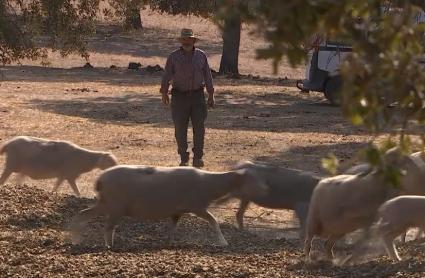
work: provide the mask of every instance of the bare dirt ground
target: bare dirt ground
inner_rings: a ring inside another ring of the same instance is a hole
[[[95,171],[81,177],[77,183],[85,198],[74,198],[70,189],[65,183],[57,194],[50,194],[54,182],[26,180],[24,185],[18,185],[11,179],[0,188],[0,277],[52,276],[169,277],[353,277],[424,276],[424,248],[419,242],[409,243],[401,248],[401,255],[407,259],[400,263],[392,263],[385,257],[354,267],[337,268],[329,264],[309,265],[304,263],[299,241],[296,237],[296,226],[289,212],[269,210],[253,206],[246,214],[248,231],[242,232],[233,227],[236,203],[211,209],[218,218],[231,247],[221,248],[211,246],[212,235],[205,222],[194,217],[185,216],[178,229],[177,242],[170,245],[166,241],[166,222],[140,224],[130,220],[119,226],[115,251],[105,251],[102,246],[101,221],[95,220],[90,227],[82,246],[73,247],[67,242],[65,228],[71,217],[94,202],[93,182],[100,171]],[[63,59],[55,54],[51,55],[51,67],[44,68],[26,60],[23,66],[1,67],[4,78],[0,85],[0,143],[16,135],[26,135],[69,140],[89,149],[113,151],[121,163],[173,166],[178,162],[169,108],[161,106],[158,92],[161,73],[127,70],[126,65],[133,61],[147,65],[164,64],[166,55],[177,46],[174,38],[182,25],[192,27],[203,39],[200,46],[210,54],[212,68],[217,69],[221,50],[219,34],[211,23],[197,18],[160,16],[145,10],[143,17],[146,29],[140,33],[124,33],[106,25],[90,42],[92,70],[80,68],[85,62],[76,55]],[[206,170],[225,170],[239,160],[258,160],[282,166],[306,170],[325,175],[320,166],[320,159],[332,152],[343,160],[348,159],[371,138],[361,129],[351,125],[343,118],[339,109],[328,105],[320,93],[301,94],[293,86],[293,79],[302,78],[303,68],[293,69],[284,64],[280,67],[280,76],[289,80],[244,78],[239,80],[216,78],[217,106],[208,112],[205,154]],[[265,43],[248,36],[246,29],[242,39],[240,64],[242,73],[266,76],[271,74],[269,62],[255,60],[253,49]],[[0,157],[0,165],[4,164],[4,157]],[[119,67],[110,70],[112,64]]]

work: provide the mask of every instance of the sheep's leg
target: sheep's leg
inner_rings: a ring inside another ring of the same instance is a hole
[[[249,201],[243,200],[241,200],[239,207],[239,208],[236,214],[237,224],[239,229],[243,229],[244,227],[243,219],[245,211],[246,211],[249,205]]]
[[[107,220],[105,226],[104,239],[105,237],[105,247],[109,249],[113,247],[114,237],[116,227],[118,224],[121,217],[117,216],[114,216],[110,215]]]
[[[368,227],[364,229],[363,228],[362,237],[355,243],[355,247],[351,255],[346,256],[346,258],[341,261],[340,263],[341,267],[343,265],[352,264],[354,263],[364,254],[365,250],[365,243],[370,239],[371,235],[371,229],[372,228]]]
[[[65,179],[59,178],[58,178],[53,188],[52,192],[56,192],[57,191],[59,187],[62,183],[64,180]]]
[[[405,232],[401,234],[400,239],[402,244],[405,244],[406,242],[407,236],[407,232],[408,230],[405,231]]]
[[[306,259],[311,261],[311,248],[313,239],[315,235],[320,235],[322,230],[321,223],[319,219],[312,209],[310,207],[309,212],[307,219],[306,232],[304,244],[304,252]]]
[[[181,217],[181,215],[177,214],[172,216],[171,217],[171,222],[169,236],[169,242],[174,241],[175,237],[175,232],[178,222]]]
[[[207,211],[197,212],[195,213],[197,216],[206,220],[214,230],[216,234],[217,238],[217,243],[221,246],[227,246],[228,244],[223,235],[219,226],[219,225],[214,217],[211,213],[206,210]]]
[[[309,205],[308,203],[297,203],[294,209],[296,215],[299,221],[300,225],[299,237],[302,243],[304,241],[306,230],[306,221],[308,213]]]
[[[67,180],[71,187],[75,195],[78,197],[80,196],[80,192],[79,192],[78,188],[74,179],[67,179]]]
[[[311,235],[307,233],[307,235],[304,242],[304,252],[306,259],[309,259],[310,261],[310,253],[312,244],[313,236],[309,236]]]
[[[0,178],[0,185],[4,184],[8,178],[9,178],[12,173],[12,172],[6,165],[6,167],[3,172]]]
[[[386,235],[381,238],[381,240],[383,243],[385,249],[390,258],[400,261],[401,259],[398,253],[394,244],[394,237],[392,236]]]
[[[335,245],[336,241],[341,237],[332,235],[325,241],[324,248],[325,246],[325,253],[328,259],[329,258],[331,261],[334,257],[334,254],[333,249]]]
[[[81,240],[81,231],[84,226],[89,222],[89,220],[100,214],[99,210],[100,209],[96,206],[80,211],[71,221],[69,228],[71,235],[72,243],[75,244],[79,243]]]

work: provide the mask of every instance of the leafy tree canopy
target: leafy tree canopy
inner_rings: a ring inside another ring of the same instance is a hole
[[[36,39],[42,39],[46,46],[51,48],[55,51],[60,51],[62,55],[66,55],[72,52],[76,52],[87,58],[86,44],[84,38],[94,32],[94,22],[99,4],[99,0],[82,0],[78,1],[66,0],[33,0],[29,1],[17,0],[0,0],[0,63],[7,64],[14,62],[18,62],[24,58],[33,59],[46,58],[46,50],[37,46]]]
[[[342,65],[343,87],[341,98],[343,114],[354,124],[367,127],[373,134],[378,135],[385,131],[391,133],[391,138],[396,138],[403,150],[409,149],[410,141],[404,134],[409,125],[420,125],[420,132],[424,133],[423,126],[425,122],[425,67],[419,61],[424,59],[425,47],[424,24],[416,24],[415,19],[425,8],[425,1],[417,0],[399,0],[389,1],[367,0],[344,1],[332,0],[289,0],[249,1],[235,0],[238,6],[237,12],[241,14],[243,20],[254,24],[258,33],[262,35],[270,43],[266,48],[258,50],[258,58],[273,59],[274,71],[285,56],[293,66],[298,65],[305,61],[306,53],[304,46],[314,34],[320,34],[323,38],[343,40],[352,43],[353,52]],[[380,159],[374,159],[376,153],[382,153],[385,147],[380,150],[372,145],[365,153],[371,163],[376,165]],[[221,1],[224,8],[222,15],[236,11],[228,1]],[[422,147],[424,144],[424,138],[422,134]],[[327,165],[335,165],[327,161]]]

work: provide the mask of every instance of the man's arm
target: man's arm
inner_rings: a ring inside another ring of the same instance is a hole
[[[172,56],[170,55],[167,59],[161,84],[160,93],[163,95],[168,93],[169,88],[171,79],[172,79],[173,69],[172,60]]]
[[[207,57],[205,56],[205,65],[203,73],[207,92],[209,96],[213,96],[214,94],[214,89],[212,76]]]
[[[208,100],[207,102],[209,107],[213,108],[215,104],[214,91],[213,81],[210,67],[209,66],[208,60],[205,54],[205,65],[203,74],[207,92],[208,92]]]

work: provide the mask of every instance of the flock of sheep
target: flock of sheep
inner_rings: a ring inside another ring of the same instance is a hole
[[[359,229],[363,230],[366,238],[371,232],[380,239],[390,258],[400,260],[394,245],[394,239],[401,234],[404,238],[408,228],[417,227],[425,230],[425,196],[425,160],[423,154],[419,152],[403,157],[397,149],[391,149],[384,156],[385,163],[404,170],[399,189],[389,186],[381,176],[373,168],[366,164],[355,166],[343,174],[326,178],[321,178],[307,172],[248,162],[240,162],[227,172],[212,172],[190,167],[156,167],[132,165],[118,165],[117,160],[111,153],[91,151],[65,141],[55,141],[31,137],[18,136],[1,145],[0,154],[6,154],[5,168],[0,178],[0,185],[4,183],[12,173],[17,173],[22,180],[26,176],[35,179],[57,179],[54,191],[66,180],[78,197],[79,193],[75,180],[82,174],[97,168],[104,170],[96,180],[95,189],[98,194],[96,205],[78,213],[71,221],[70,230],[74,243],[79,242],[81,231],[91,218],[100,215],[106,216],[105,231],[105,243],[108,248],[113,246],[115,228],[124,216],[153,220],[171,218],[171,225],[169,239],[174,240],[174,231],[181,215],[185,213],[192,213],[206,220],[214,230],[219,245],[224,246],[228,245],[215,218],[207,209],[212,202],[224,202],[232,198],[240,199],[240,204],[236,217],[238,226],[243,229],[243,216],[250,202],[269,208],[293,210],[300,223],[300,238],[305,239],[304,250],[308,260],[312,259],[310,255],[311,244],[314,237],[325,238],[325,255],[330,259],[334,258],[333,249],[335,242],[349,233]],[[345,262],[355,259],[359,255],[355,252]]]

